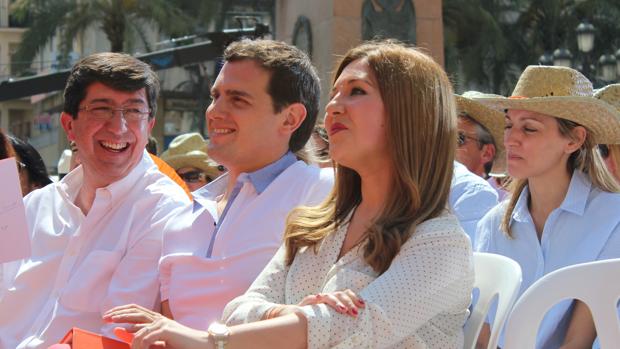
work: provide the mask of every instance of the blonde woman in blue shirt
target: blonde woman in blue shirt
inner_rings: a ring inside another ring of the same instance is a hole
[[[592,97],[593,90],[590,81],[577,71],[563,67],[529,66],[522,74],[511,97],[479,99],[483,103],[506,112],[504,142],[507,153],[507,171],[513,179],[513,193],[511,198],[489,212],[478,224],[476,250],[504,255],[516,260],[521,266],[523,273],[522,293],[538,279],[551,272],[565,266],[597,260],[620,257],[620,215],[616,212],[620,206],[620,187],[605,167],[595,145],[620,142],[620,118],[614,108]],[[596,334],[593,327],[570,324],[573,317],[579,322],[590,313],[586,306],[578,301],[567,300],[557,304],[547,313],[540,326],[537,339],[537,348],[586,348],[591,346]],[[480,335],[483,343],[488,332],[488,324]]]

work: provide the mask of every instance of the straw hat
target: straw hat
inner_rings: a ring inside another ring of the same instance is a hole
[[[611,84],[599,89],[594,90],[594,97],[603,101],[610,104],[618,110],[620,110],[620,84]]]
[[[218,165],[209,158],[206,152],[207,143],[199,133],[188,133],[180,135],[173,139],[166,151],[161,154],[160,158],[176,170],[185,167],[193,167],[202,170],[206,174],[214,178],[219,176]]]
[[[620,113],[610,105],[597,99],[593,98],[593,90],[592,83],[581,73],[571,68],[552,66],[528,66],[521,75],[516,85],[511,97],[489,98],[481,98],[477,100],[495,109],[504,111],[510,109],[531,111],[575,122],[583,126],[593,134],[595,143],[608,144],[617,142],[620,137]]]
[[[506,162],[505,148],[503,142],[504,128],[505,118],[503,113],[497,110],[490,108],[474,99],[480,98],[496,98],[502,96],[491,94],[486,94],[476,91],[468,91],[460,95],[455,95],[458,111],[465,113],[486,128],[494,139],[496,149],[496,153],[491,172],[491,175],[496,176],[503,174],[505,172]]]

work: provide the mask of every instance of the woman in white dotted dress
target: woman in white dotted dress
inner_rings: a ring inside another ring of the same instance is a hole
[[[442,68],[426,55],[398,44],[385,42],[364,44],[349,51],[339,66],[326,110],[325,124],[330,138],[330,154],[336,165],[336,186],[328,199],[321,206],[299,208],[291,213],[285,233],[285,243],[246,293],[227,305],[223,317],[227,326],[213,326],[210,332],[195,331],[163,318],[139,330],[133,348],[145,348],[158,339],[175,348],[463,348],[463,325],[467,317],[473,283],[472,254],[469,241],[455,217],[446,210],[456,146],[456,118],[452,87]]]

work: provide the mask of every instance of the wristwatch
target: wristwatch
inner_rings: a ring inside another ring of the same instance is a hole
[[[213,337],[215,343],[216,349],[225,349],[226,344],[228,341],[230,335],[230,331],[228,327],[221,323],[216,321],[209,325],[207,332]]]

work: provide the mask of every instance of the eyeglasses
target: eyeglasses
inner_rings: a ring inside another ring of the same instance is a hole
[[[608,146],[603,144],[599,144],[597,147],[600,154],[603,159],[605,159],[609,157],[609,148]]]
[[[113,118],[116,112],[120,112],[121,116],[128,122],[136,122],[144,120],[151,113],[151,109],[142,110],[138,108],[113,108],[106,106],[86,106],[78,109],[78,110],[87,112],[89,115],[89,119],[96,121],[106,122]]]
[[[26,169],[27,165],[20,161],[16,160],[17,166],[18,166],[18,170],[21,171],[25,169]]]
[[[457,141],[458,147],[460,147],[466,144],[468,139],[474,141],[478,143],[480,143],[480,141],[478,138],[471,136],[468,135],[461,131],[459,131],[458,134]]]
[[[199,171],[190,171],[183,173],[179,173],[179,177],[184,181],[188,183],[194,183],[204,181],[209,183],[212,179],[203,172]]]

